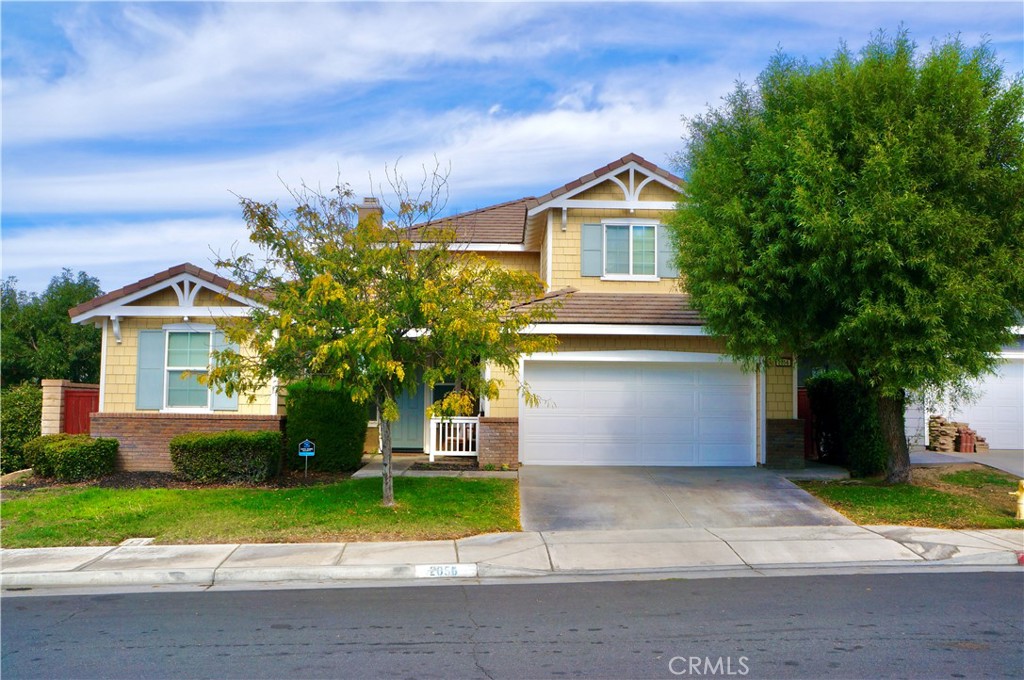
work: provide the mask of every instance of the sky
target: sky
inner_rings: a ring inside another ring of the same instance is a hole
[[[634,151],[665,168],[684,144],[684,119],[716,106],[738,81],[752,82],[777,50],[815,62],[832,55],[841,41],[858,51],[878,29],[894,33],[902,24],[922,49],[956,34],[969,46],[988,40],[1011,75],[1024,70],[1024,2],[562,3],[236,3],[5,2],[0,5],[2,72],[2,275],[17,277],[19,289],[40,292],[63,267],[97,276],[104,290],[113,290],[184,261],[212,270],[216,255],[247,244],[238,196],[288,205],[287,187],[303,183],[331,187],[341,178],[359,197],[384,194],[386,168],[394,167],[414,185],[436,160],[450,169],[447,215],[548,191]]]

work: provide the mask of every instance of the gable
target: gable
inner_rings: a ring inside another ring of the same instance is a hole
[[[232,282],[187,262],[81,304],[68,311],[73,323],[97,322],[105,317],[114,320],[131,317],[167,317],[212,318],[247,314],[249,309],[260,303],[231,291]]]

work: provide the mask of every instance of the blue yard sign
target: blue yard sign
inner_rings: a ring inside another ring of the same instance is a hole
[[[306,439],[299,444],[298,451],[298,455],[304,459],[304,477],[308,475],[308,463],[309,457],[315,456],[315,445],[311,440]]]

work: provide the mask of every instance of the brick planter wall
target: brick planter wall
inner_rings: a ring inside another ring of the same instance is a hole
[[[255,431],[267,430],[282,431],[284,416],[268,416],[213,414],[101,413],[93,413],[91,417],[91,436],[96,437],[111,437],[119,440],[118,469],[128,471],[173,471],[168,446],[170,439],[180,434],[198,432],[216,432],[230,430]]]
[[[800,419],[766,419],[766,467],[785,469],[799,469],[804,467],[804,421]]]
[[[506,465],[513,470],[519,468],[518,451],[518,418],[510,417],[480,417],[480,423],[478,464],[482,468],[487,465],[492,465],[497,468]]]

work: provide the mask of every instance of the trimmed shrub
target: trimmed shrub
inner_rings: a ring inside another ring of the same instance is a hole
[[[23,447],[26,442],[40,436],[42,396],[41,388],[28,382],[0,390],[0,473],[6,473],[30,467],[24,458]]]
[[[852,476],[867,476],[879,474],[885,470],[888,458],[888,452],[884,443],[876,403],[862,386],[857,383],[850,373],[839,370],[830,370],[814,375],[805,382],[815,421],[815,436],[821,462],[847,467]]]
[[[93,438],[87,435],[75,435],[62,440],[54,441],[45,448],[45,455],[53,469],[53,476],[64,482],[78,481],[100,477],[115,471],[119,442],[115,438]]]
[[[88,435],[55,434],[40,436],[26,443],[23,449],[28,463],[32,466],[34,473],[43,477],[51,477],[63,482],[73,482],[96,478],[115,471],[119,441],[112,438],[93,438]]]
[[[309,380],[290,384],[287,391],[287,415],[286,426],[287,438],[286,459],[288,466],[294,469],[303,469],[304,461],[297,454],[299,444],[307,438],[316,445],[315,455],[309,459],[309,469],[336,472],[353,471],[360,468],[368,422],[366,406],[353,402],[347,389],[322,380]]]
[[[175,436],[169,443],[170,456],[175,472],[190,480],[200,482],[263,482],[277,474],[280,464],[282,440],[281,433],[276,431],[226,431],[211,433],[192,433]]]
[[[33,469],[34,474],[44,477],[54,477],[54,472],[49,460],[46,456],[45,448],[50,444],[70,438],[73,435],[63,434],[52,434],[39,436],[26,442],[22,448],[25,464]]]

